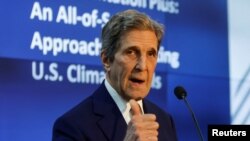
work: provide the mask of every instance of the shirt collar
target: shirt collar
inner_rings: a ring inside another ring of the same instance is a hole
[[[126,109],[128,105],[130,106],[128,101],[124,100],[111,85],[105,78],[105,86],[107,89],[109,93],[115,102],[121,112],[121,113],[125,112]],[[138,100],[137,103],[139,104],[142,111],[142,113],[144,113],[142,100]]]

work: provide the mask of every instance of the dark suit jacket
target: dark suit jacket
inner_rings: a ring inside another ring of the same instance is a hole
[[[53,141],[122,141],[126,133],[127,125],[121,113],[112,98],[109,94],[103,82],[100,87],[89,97],[84,100],[79,104],[75,107],[57,119],[54,124],[53,131]],[[156,115],[158,122],[160,126],[158,130],[159,133],[158,138],[159,141],[177,141],[177,138],[174,124],[171,116],[149,101],[145,99],[143,100],[144,110],[145,113],[152,113]]]

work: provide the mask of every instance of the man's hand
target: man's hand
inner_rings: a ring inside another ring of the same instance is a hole
[[[141,111],[139,104],[134,100],[130,100],[129,102],[130,102],[132,113],[132,117],[130,122],[129,122],[126,134],[124,141],[157,141],[158,139],[158,131],[159,125],[157,121],[156,120],[156,116],[153,114],[142,114]]]

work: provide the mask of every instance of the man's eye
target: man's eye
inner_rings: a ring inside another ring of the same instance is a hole
[[[151,51],[147,54],[150,56],[156,57],[154,56],[158,55],[155,53],[157,52]]]
[[[134,54],[136,53],[132,50],[128,50],[127,53],[128,54]]]

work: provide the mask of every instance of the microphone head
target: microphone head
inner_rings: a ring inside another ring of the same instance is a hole
[[[187,95],[187,93],[185,89],[181,86],[177,86],[176,88],[175,86],[174,93],[178,99],[184,99]]]

